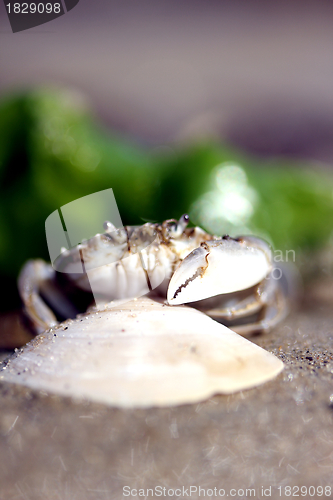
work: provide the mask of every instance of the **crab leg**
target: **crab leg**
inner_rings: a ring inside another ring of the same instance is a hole
[[[223,319],[231,321],[235,318],[240,318],[252,315],[256,313],[265,306],[274,300],[277,285],[270,276],[269,276],[255,287],[253,287],[252,291],[249,295],[249,290],[244,290],[244,292],[237,292],[236,294],[224,295],[211,299],[207,299],[198,303],[194,303],[192,305],[217,320],[223,320]],[[223,307],[220,307],[218,301],[222,299]]]
[[[52,283],[54,278],[55,272],[51,265],[45,263],[43,260],[40,259],[35,261],[31,260],[26,263],[20,274],[18,282],[18,287],[20,295],[25,307],[25,311],[28,317],[32,322],[34,327],[38,333],[40,333],[54,326],[58,323],[56,317],[41,297],[40,294],[45,296],[50,305],[59,311],[64,313],[68,317],[75,317],[77,312],[72,306]]]
[[[264,308],[258,320],[252,323],[248,323],[243,325],[239,325],[231,326],[231,329],[240,334],[245,336],[251,334],[255,332],[266,332],[272,329],[278,324],[285,318],[287,314],[289,309],[287,300],[282,290],[278,288],[275,293],[273,301]]]

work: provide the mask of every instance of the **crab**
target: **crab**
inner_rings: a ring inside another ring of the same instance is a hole
[[[151,297],[163,297],[170,308],[186,303],[244,335],[254,332],[267,331],[278,323],[286,314],[287,303],[283,279],[274,279],[274,264],[270,247],[265,241],[253,236],[244,236],[233,238],[227,235],[220,237],[211,235],[198,227],[188,227],[189,217],[184,214],[178,221],[174,219],[166,220],[162,224],[148,223],[141,226],[128,226],[118,229],[110,222],[104,222],[104,232],[69,249],[62,248],[59,256],[52,265],[40,260],[29,260],[21,271],[18,284],[26,315],[35,332],[39,333],[55,326],[58,322],[68,318],[74,318],[89,307],[95,298],[98,307],[113,301],[128,300],[147,294]]]
[[[216,394],[229,394],[258,386],[275,378],[285,367],[278,357],[238,334],[265,331],[274,326],[286,313],[287,303],[282,279],[274,279],[274,261],[268,244],[252,236],[234,238],[212,236],[198,227],[188,227],[189,216],[184,215],[178,220],[167,220],[160,224],[147,223],[141,226],[131,226],[118,229],[109,222],[104,222],[104,232],[71,248],[62,248],[57,257],[57,248],[52,257],[52,264],[39,260],[27,261],[19,277],[19,289],[30,324],[39,335],[10,358],[0,372],[1,381],[26,386],[30,389],[97,402],[124,409],[162,407],[201,402]]]

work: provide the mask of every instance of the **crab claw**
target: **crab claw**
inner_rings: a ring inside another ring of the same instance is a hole
[[[194,250],[181,262],[171,278],[168,289],[167,298],[169,305],[176,305],[196,301],[219,295],[244,290],[256,285],[268,275],[272,268],[272,261],[270,248],[264,241],[253,237],[243,237],[236,240],[229,237],[205,242],[199,247]]]

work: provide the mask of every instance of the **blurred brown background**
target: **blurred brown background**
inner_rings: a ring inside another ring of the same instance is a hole
[[[333,4],[329,1],[217,1],[191,0],[160,2],[154,0],[98,1],[80,0],[79,4],[66,15],[47,24],[12,35],[3,3],[0,5],[1,75],[0,92],[40,84],[65,84],[79,88],[90,96],[93,106],[108,124],[146,142],[161,145],[179,138],[214,132],[251,151],[264,154],[288,154],[328,161],[333,160],[333,57]]]

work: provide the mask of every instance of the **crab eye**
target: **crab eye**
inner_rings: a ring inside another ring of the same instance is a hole
[[[110,221],[106,221],[103,223],[103,227],[105,231],[115,231],[116,229],[116,228]]]
[[[187,226],[189,222],[190,219],[188,214],[183,214],[180,218],[177,225],[177,230],[183,232]]]
[[[170,235],[175,238],[176,237],[180,237],[183,233],[189,222],[189,214],[185,214],[180,217],[179,222],[175,222],[171,225],[170,230]]]

